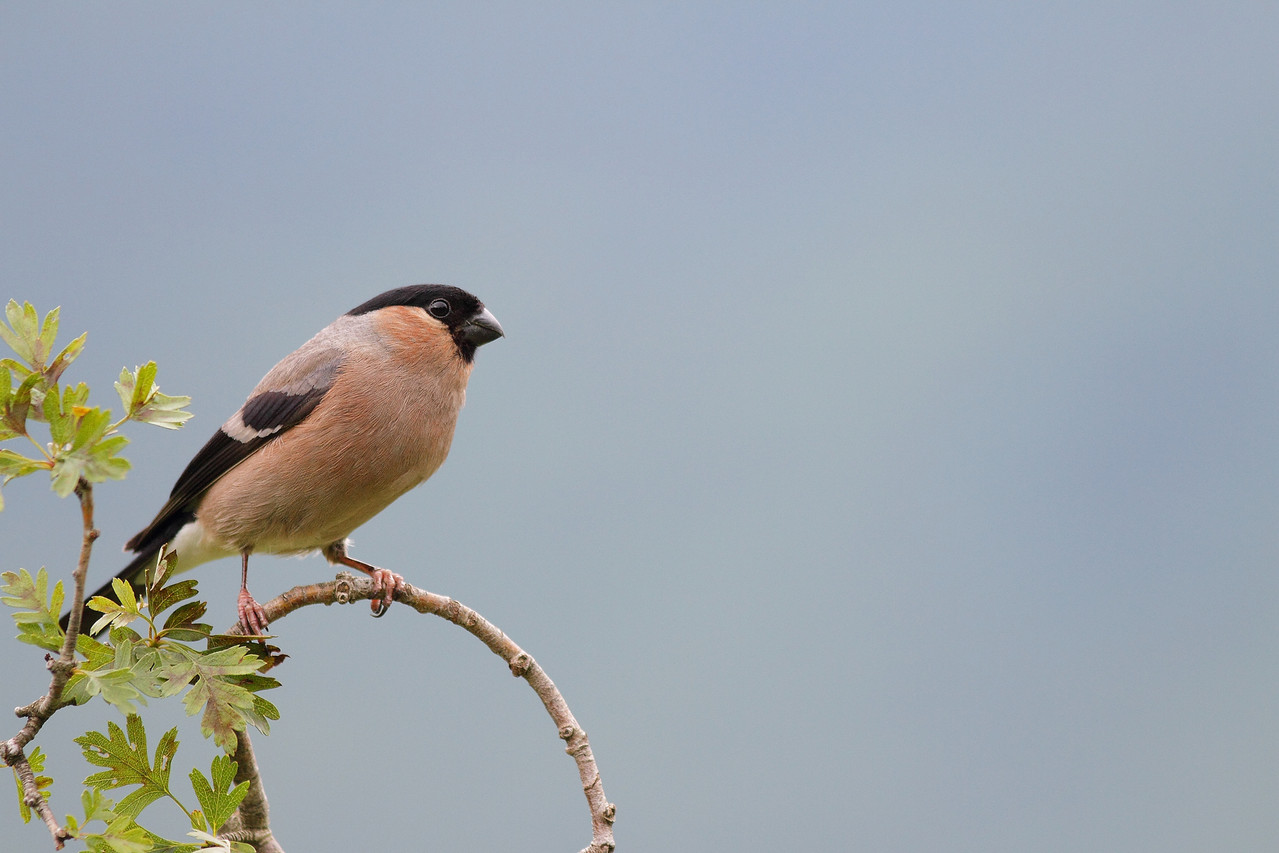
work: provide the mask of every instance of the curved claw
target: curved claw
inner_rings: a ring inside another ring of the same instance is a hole
[[[375,568],[371,573],[374,585],[375,597],[371,599],[371,608],[374,618],[380,618],[388,611],[396,593],[403,589],[404,583],[402,576],[384,569]]]
[[[324,549],[324,554],[331,562],[357,569],[369,575],[373,583],[373,595],[371,599],[372,615],[376,618],[383,616],[389,608],[396,594],[405,588],[404,578],[400,575],[353,558],[346,554],[346,544],[344,540],[332,544]]]

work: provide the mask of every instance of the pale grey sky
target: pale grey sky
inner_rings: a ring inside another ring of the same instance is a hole
[[[129,480],[100,488],[95,579],[118,569],[120,544],[152,517],[184,463],[273,363],[339,314],[386,288],[431,280],[466,287],[486,302],[510,336],[481,350],[450,460],[434,478],[356,533],[353,553],[479,609],[539,659],[589,732],[617,818],[619,850],[1181,851],[1273,849],[1279,842],[1277,383],[1279,368],[1279,78],[1274,60],[1279,14],[1270,3],[878,4],[14,4],[0,11],[0,297],[62,306],[65,330],[90,336],[76,371],[107,405],[120,367],[157,359],[164,391],[192,395],[195,418],[182,433],[134,429]],[[289,659],[274,697],[284,717],[257,747],[285,849],[580,850],[590,835],[575,770],[533,694],[478,643],[452,626],[403,611],[373,622],[363,608],[299,613],[276,626]],[[3,568],[71,569],[77,544],[77,510],[29,481],[5,489]],[[55,756],[55,810],[75,810],[74,783],[88,771],[70,740],[105,712],[60,713],[39,740]],[[29,702],[47,682],[37,651],[11,642],[0,663],[5,704]],[[253,573],[260,598],[332,574],[322,560],[259,560]],[[197,570],[217,624],[233,622],[237,566],[230,560]],[[171,708],[152,725],[183,722],[179,766],[206,765],[213,748]],[[49,841],[0,808],[0,835],[26,851]]]

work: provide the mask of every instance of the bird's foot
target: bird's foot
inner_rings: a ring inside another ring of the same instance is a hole
[[[402,591],[405,587],[403,576],[382,568],[371,567],[370,575],[373,582],[375,595],[371,600],[372,613],[375,618],[385,615],[396,593]]]
[[[250,635],[266,635],[269,624],[265,610],[253,597],[247,588],[242,588],[239,593],[237,607],[240,624]]]
[[[330,563],[339,564],[358,570],[369,575],[373,582],[374,596],[371,600],[371,608],[374,617],[381,617],[386,613],[395,595],[405,589],[405,583],[401,575],[354,558],[346,553],[347,540],[339,540],[324,548],[322,552]]]

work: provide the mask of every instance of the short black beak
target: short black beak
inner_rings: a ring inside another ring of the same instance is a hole
[[[477,347],[504,336],[504,332],[498,321],[485,307],[481,311],[461,326],[458,332],[463,340]]]

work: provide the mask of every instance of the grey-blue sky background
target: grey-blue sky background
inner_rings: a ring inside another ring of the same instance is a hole
[[[463,286],[484,298],[510,335],[481,351],[450,460],[436,476],[355,534],[355,554],[476,607],[536,655],[590,733],[618,817],[619,850],[1174,851],[1274,849],[1279,842],[1279,600],[1275,438],[1279,303],[1279,14],[1272,3],[1103,3],[1057,4],[67,4],[5,3],[0,16],[0,295],[62,308],[67,333],[90,332],[76,372],[108,404],[119,367],[157,359],[164,391],[193,395],[196,417],[182,433],[134,428],[130,479],[100,488],[96,580],[119,567],[119,545],[153,516],[183,464],[273,363],[336,316],[385,288],[431,280]],[[302,612],[277,625],[286,652],[276,731],[256,743],[285,849],[579,850],[590,838],[575,770],[533,694],[478,643],[452,626],[402,610],[376,622],[362,608]],[[77,545],[77,511],[36,482],[10,483],[0,525],[4,566],[70,571]],[[105,712],[60,713],[39,740],[55,760],[55,809],[68,812],[84,766],[70,740]],[[48,681],[36,651],[12,643],[0,661],[5,706],[32,700]],[[262,597],[332,574],[322,560],[257,559],[250,585]],[[237,566],[231,560],[198,570],[217,624],[232,622]],[[47,835],[0,808],[4,849],[47,850]],[[183,723],[179,765],[206,764],[213,749],[171,708],[155,724]]]

